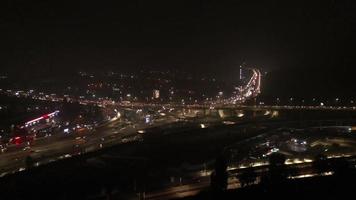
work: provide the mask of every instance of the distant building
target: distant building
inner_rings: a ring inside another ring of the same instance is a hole
[[[160,91],[156,89],[154,90],[153,91],[153,99],[157,99],[160,98]]]
[[[239,71],[239,76],[240,82],[243,78],[242,71],[242,66],[240,64]]]
[[[246,65],[244,61],[239,67],[239,80],[242,81],[246,78],[247,74],[246,76],[246,68],[247,70]]]

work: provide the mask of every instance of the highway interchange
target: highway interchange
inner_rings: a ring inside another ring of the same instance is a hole
[[[238,123],[240,128],[247,127],[252,124],[244,124],[241,122],[251,120],[250,116],[243,116],[238,113],[234,120],[226,121],[222,118],[216,118],[212,119],[208,116],[202,116],[197,120],[196,113],[192,115],[182,115],[177,113],[161,116],[152,123],[146,123],[143,121],[133,123],[121,118],[114,119],[90,131],[86,131],[67,135],[63,133],[53,134],[52,136],[38,139],[29,145],[31,146],[24,145],[12,148],[0,154],[0,162],[1,176],[20,171],[26,170],[26,165],[25,161],[27,156],[31,155],[35,162],[34,166],[42,165],[62,159],[89,152],[93,152],[99,149],[133,141],[138,142],[142,141],[146,130],[153,127],[164,127],[182,120],[194,122],[199,127],[203,129],[215,123],[224,124],[228,126]],[[145,195],[147,199],[167,199],[188,196],[196,194],[205,188],[209,187],[211,169],[207,169],[203,171],[199,170],[189,175],[192,179],[185,179],[179,184],[168,184],[160,190],[148,191],[139,195]],[[229,170],[232,176],[229,180],[229,187],[234,188],[239,187],[240,184],[236,178],[234,170],[243,169],[245,166],[231,166]],[[280,122],[266,121],[258,123],[262,126],[278,127],[289,124],[298,123],[298,121]],[[268,119],[272,116],[273,112],[268,112],[264,111],[259,114]],[[309,164],[308,160],[295,162],[295,164]],[[256,167],[266,165],[262,163],[256,163]],[[251,125],[256,126],[255,122]]]
[[[116,117],[97,127],[93,130],[89,130],[68,134],[60,132],[47,137],[36,139],[29,144],[24,144],[12,146],[0,153],[0,177],[21,171],[26,170],[26,160],[30,155],[34,162],[34,166],[38,166],[86,153],[93,152],[104,148],[132,142],[140,142],[144,139],[143,135],[146,134],[146,130],[155,127],[162,127],[182,121],[188,121],[194,123],[203,129],[217,122],[227,125],[253,120],[255,116],[244,116],[244,112],[258,112],[263,116],[269,118],[278,117],[278,112],[289,111],[296,111],[300,112],[307,111],[355,111],[356,107],[326,106],[322,104],[315,106],[304,106],[276,105],[272,106],[266,105],[256,105],[250,106],[238,104],[251,97],[256,97],[260,92],[260,81],[261,75],[258,70],[253,69],[254,74],[240,96],[233,96],[225,102],[211,102],[206,104],[186,105],[172,104],[138,103],[132,102],[128,105],[124,103],[114,102],[104,105],[100,102],[90,102],[83,100],[78,100],[82,105],[107,107],[136,110],[147,109],[153,110],[157,113],[161,108],[172,108],[181,112],[166,113],[158,117],[152,122],[147,123],[143,120],[129,120],[124,117]],[[148,199],[166,199],[177,198],[194,195],[206,188],[210,186],[210,177],[211,169],[205,169],[204,171],[198,170],[187,175],[192,178],[181,181],[181,179],[179,184],[167,184],[163,189],[139,193],[139,195],[143,195]],[[229,188],[233,188],[240,187],[240,183],[236,178],[236,170],[241,170],[247,166],[230,166]],[[224,121],[225,116],[224,111],[232,112],[234,116],[235,120],[229,121]],[[203,116],[198,116],[198,112],[191,112],[184,116],[184,110],[198,110],[203,111]],[[309,160],[302,160],[291,164],[310,165]],[[265,163],[253,163],[254,167],[258,167],[268,165]],[[283,123],[273,125],[273,127],[284,126],[289,123],[281,122]],[[249,127],[250,123],[245,125],[241,124],[239,128]],[[214,120],[210,118],[213,111],[215,113]],[[53,101],[53,99],[42,99],[46,101]],[[257,121],[254,121],[252,126],[256,126]],[[263,125],[269,124],[269,121]]]
[[[140,140],[140,134],[138,131],[149,127],[158,126],[174,122],[179,120],[171,116],[167,117],[163,117],[157,122],[153,124],[139,123],[134,124],[126,122],[125,120],[117,119],[112,120],[96,128],[96,130],[87,130],[83,132],[70,134],[65,134],[61,132],[50,136],[34,140],[30,145],[26,144],[23,144],[16,146],[9,147],[7,150],[0,154],[0,168],[1,176],[17,171],[21,171],[25,169],[25,158],[30,155],[36,162],[35,166],[61,159],[75,155],[97,150],[98,149],[112,145],[128,142],[131,140]]]

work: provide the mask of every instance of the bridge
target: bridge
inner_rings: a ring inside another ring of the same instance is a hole
[[[164,107],[185,108],[199,108],[204,109],[209,108],[213,109],[214,108],[245,108],[243,109],[249,108],[241,105],[247,101],[256,97],[260,94],[261,90],[261,73],[259,69],[255,68],[247,68],[252,71],[252,75],[246,84],[242,86],[235,88],[233,95],[225,99],[219,100],[210,101],[197,104],[190,104],[168,103],[164,104],[146,103],[139,103],[131,102],[129,103],[115,102],[111,105],[115,105],[123,107],[132,107],[130,108],[139,107],[159,107],[166,106]],[[253,109],[257,109],[254,106]],[[109,101],[109,106],[111,103]]]

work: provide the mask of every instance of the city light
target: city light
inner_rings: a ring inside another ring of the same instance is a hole
[[[354,83],[356,68],[356,2],[330,0],[313,2],[231,1],[164,1],[62,2],[46,1],[6,2],[1,11],[2,39],[0,47],[0,177],[1,199],[151,199],[238,199],[244,196],[252,198],[262,193],[262,198],[273,197],[314,196],[319,198],[339,196],[351,197],[355,195],[356,160],[356,87]]]

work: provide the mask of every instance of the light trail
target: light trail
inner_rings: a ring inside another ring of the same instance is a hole
[[[237,89],[236,93],[237,94],[227,99],[223,100],[223,104],[240,104],[245,102],[250,99],[255,97],[260,94],[261,88],[261,74],[260,70],[253,68],[251,68],[253,74],[245,86],[243,86],[239,89]]]

